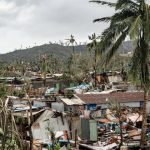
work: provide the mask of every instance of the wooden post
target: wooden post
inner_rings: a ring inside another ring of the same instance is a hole
[[[40,150],[42,150],[42,144],[40,144]]]
[[[77,129],[75,129],[75,148],[77,145]]]
[[[70,126],[69,124],[70,128],[69,126],[70,130],[70,137],[72,140],[72,119],[71,108],[70,109]]]

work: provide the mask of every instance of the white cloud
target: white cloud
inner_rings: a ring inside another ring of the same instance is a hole
[[[11,51],[16,48],[20,48],[20,45],[23,45],[24,48],[35,43],[39,44],[44,43],[50,41],[56,41],[63,40],[68,37],[72,34],[80,41],[85,41],[88,39],[88,35],[94,32],[100,34],[102,30],[106,27],[106,24],[98,23],[92,23],[93,19],[104,16],[112,15],[113,10],[107,7],[102,6],[91,3],[87,0],[28,0],[0,0],[0,53]]]

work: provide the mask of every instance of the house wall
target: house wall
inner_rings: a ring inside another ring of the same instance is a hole
[[[37,107],[45,107],[46,106],[46,102],[38,101],[33,101],[33,105]]]
[[[34,100],[33,103],[34,106],[37,107],[42,107],[46,106],[46,102],[45,102]],[[19,104],[23,104],[27,105],[28,103],[28,101],[26,100],[12,100],[12,101],[14,105]]]
[[[62,103],[54,102],[51,104],[51,108],[55,110],[60,112],[64,112],[64,104]]]
[[[147,112],[150,113],[150,102],[149,100],[147,107]]]
[[[128,102],[126,103],[122,103],[120,104],[125,105],[133,108],[140,107],[140,102]]]
[[[79,112],[80,106],[70,105],[72,106],[65,105],[63,106],[65,106],[64,109],[66,111],[70,112],[70,110],[74,113]]]
[[[81,133],[80,120],[80,118],[78,117],[72,117],[72,138],[75,139],[75,131],[77,128],[77,134],[80,135]]]
[[[142,107],[143,102],[130,102],[126,103],[121,103],[124,104],[127,106],[134,108],[138,108]],[[150,101],[148,101],[147,105],[148,103],[147,108],[147,113],[150,113]]]
[[[121,82],[122,80],[121,76],[117,75],[119,76],[115,75],[117,76],[109,76],[108,78],[110,83],[111,82]]]
[[[26,100],[12,100],[13,104],[13,105],[20,104],[25,104],[25,105],[29,102]]]
[[[121,105],[125,105],[133,108],[140,108],[142,103],[139,101],[137,102],[125,102],[121,103]],[[101,108],[104,109],[108,108],[108,104],[101,104]],[[150,113],[150,102],[149,100],[147,107],[147,112]]]

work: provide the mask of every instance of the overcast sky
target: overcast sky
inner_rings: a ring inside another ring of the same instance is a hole
[[[30,47],[46,43],[50,41],[59,41],[59,40],[63,41],[67,38],[72,34],[73,34],[79,43],[79,41],[83,42],[88,40],[88,36],[95,32],[95,33],[100,34],[103,29],[106,28],[107,24],[97,23],[92,23],[93,19],[113,14],[113,10],[107,7],[101,6],[95,3],[91,3],[87,0],[0,0],[0,53],[5,53],[11,51],[15,49]]]

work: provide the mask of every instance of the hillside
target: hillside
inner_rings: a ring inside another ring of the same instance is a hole
[[[27,61],[35,60],[35,59],[39,58],[40,55],[45,54],[49,55],[52,54],[56,56],[57,57],[65,58],[69,56],[72,52],[72,47],[68,46],[64,46],[56,44],[43,44],[45,45],[38,46],[31,48],[19,50],[16,50],[12,52],[5,54],[1,54],[0,57],[0,61],[11,62],[16,60]],[[85,51],[86,49],[86,47],[84,46],[76,46],[75,48],[75,52],[81,52],[81,53]]]
[[[8,62],[8,63],[16,60],[21,61],[31,61],[36,59],[39,58],[40,55],[45,54],[49,55],[52,54],[56,56],[57,57],[61,57],[59,58],[63,59],[69,56],[72,52],[72,47],[68,46],[65,46],[57,44],[43,44],[45,45],[38,46],[31,48],[21,50],[17,50],[6,54],[0,54],[0,62]],[[125,42],[120,46],[119,50],[121,53],[125,53],[133,50],[133,45],[128,41],[129,42]],[[83,53],[87,51],[87,49],[85,45],[78,45],[80,46],[75,46],[75,52],[79,53]]]

